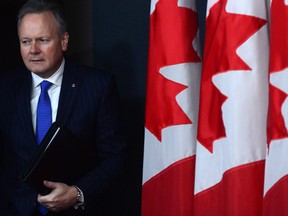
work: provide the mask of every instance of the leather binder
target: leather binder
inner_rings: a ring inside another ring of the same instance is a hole
[[[85,151],[79,141],[78,137],[62,125],[57,124],[59,123],[54,122],[44,137],[32,159],[24,171],[22,176],[22,180],[32,187],[38,194],[45,195],[51,192],[51,189],[44,186],[43,181],[46,180],[58,182],[62,182],[68,184],[73,184],[81,176],[87,172],[90,165],[85,163]]]

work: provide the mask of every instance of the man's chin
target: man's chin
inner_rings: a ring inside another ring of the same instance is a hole
[[[30,66],[27,66],[28,69],[35,74],[39,75],[46,72],[45,71],[41,66],[40,68],[38,65],[38,67],[34,65],[32,66],[28,65]]]
[[[39,75],[45,73],[44,71],[31,68],[30,67],[30,71],[34,73],[35,74]]]
[[[42,71],[32,71],[32,73],[33,73],[40,77],[44,79],[48,78],[54,74],[52,72]]]
[[[45,76],[46,72],[42,70],[39,70],[39,67],[38,69],[36,68],[28,68],[31,72],[41,77],[44,76]]]

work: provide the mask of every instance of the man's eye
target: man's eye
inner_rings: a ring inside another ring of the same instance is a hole
[[[49,41],[49,39],[46,39],[45,38],[37,40],[40,42],[38,43],[48,43]]]
[[[22,40],[21,43],[23,45],[27,45],[31,44],[31,41],[29,40]]]

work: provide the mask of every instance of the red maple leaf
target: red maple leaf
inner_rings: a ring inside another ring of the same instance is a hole
[[[177,6],[177,0],[159,0],[154,11],[150,17],[150,40],[149,49],[147,89],[146,110],[146,127],[160,142],[162,129],[172,125],[187,124],[191,124],[191,121],[183,111],[176,101],[176,95],[188,87],[169,80],[160,74],[160,69],[163,67],[182,63],[193,62],[200,62],[200,59],[192,46],[192,42],[196,36],[198,29],[198,24],[197,13],[187,8]]]
[[[282,70],[288,67],[287,55],[288,45],[288,33],[287,28],[283,27],[283,21],[288,21],[288,7],[284,4],[284,0],[273,0],[271,6],[271,10],[270,47],[270,65],[269,72],[270,76],[274,73]],[[281,110],[282,105],[287,97],[287,94],[269,83],[269,107],[267,127],[267,138],[268,146],[272,140],[279,139],[288,137],[288,133],[286,128],[284,119]]]
[[[227,97],[220,92],[214,85],[212,82],[212,78],[217,74],[227,72],[230,70],[251,70],[247,64],[237,55],[236,50],[266,23],[265,20],[251,16],[229,13],[226,10],[227,0],[219,0],[211,9],[206,21],[206,33],[202,75],[200,99],[199,124],[198,131],[198,141],[211,152],[213,152],[213,142],[222,137],[226,137],[225,127],[224,127],[221,108]]]

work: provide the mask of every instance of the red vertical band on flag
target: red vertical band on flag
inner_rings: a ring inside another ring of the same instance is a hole
[[[193,216],[193,204],[194,188],[195,156],[194,156],[175,163],[154,177],[143,185],[142,196],[142,216]]]
[[[247,165],[240,166],[230,170],[224,173],[222,181],[214,186],[198,194],[195,198],[195,216],[213,215],[214,216],[260,216],[261,214],[263,187],[263,181],[265,160]]]
[[[288,214],[287,199],[288,201],[288,175],[286,175],[277,182],[269,192],[265,195],[263,207],[263,216],[287,216]]]

